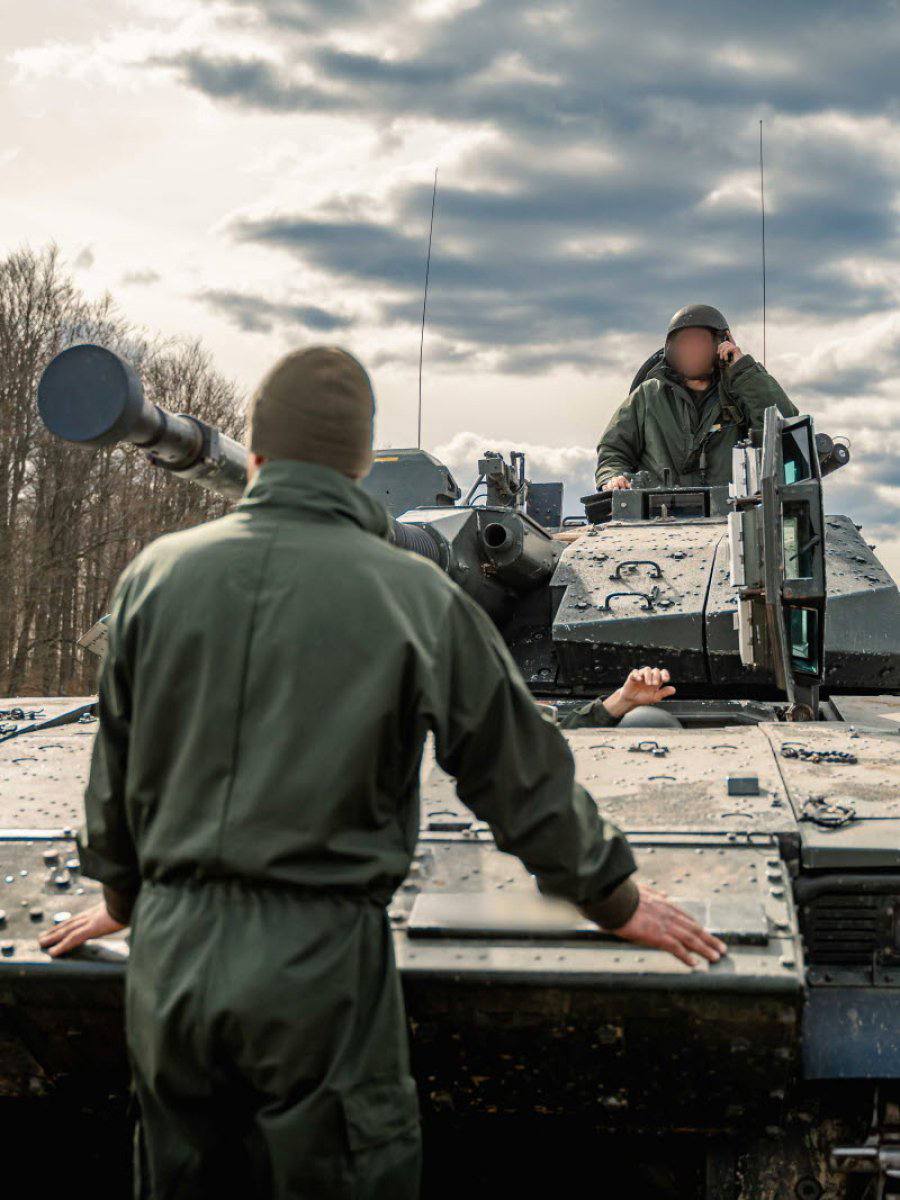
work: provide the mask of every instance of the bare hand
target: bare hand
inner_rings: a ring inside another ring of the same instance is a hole
[[[738,360],[744,356],[742,351],[733,341],[726,339],[718,345],[718,355],[721,362],[728,365],[734,365]]]
[[[690,967],[698,965],[692,951],[713,964],[728,952],[725,943],[708,932],[694,919],[659,892],[639,882],[640,898],[638,906],[629,921],[613,932],[619,938],[643,946],[666,951]]]
[[[624,684],[603,702],[605,708],[615,717],[620,717],[640,706],[656,704],[674,694],[677,688],[669,685],[670,675],[667,669],[643,667],[631,671]]]
[[[89,940],[104,937],[122,930],[125,926],[113,920],[107,911],[105,903],[101,902],[82,912],[73,916],[43,933],[39,939],[39,945],[53,957],[59,957],[76,949]]]
[[[607,481],[603,484],[602,491],[608,491],[631,489],[631,484],[625,475],[618,475]]]

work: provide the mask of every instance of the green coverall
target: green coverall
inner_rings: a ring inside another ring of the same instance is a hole
[[[490,826],[501,849],[520,856],[544,891],[569,898],[611,929],[626,921],[638,903],[628,843],[574,779],[574,760],[560,732],[540,714],[492,622],[435,565],[388,543],[386,511],[351,481],[330,468],[298,462],[268,461],[233,513],[198,528],[162,537],[139,554],[117,584],[100,687],[100,717],[79,844],[83,872],[119,892],[136,894],[126,986],[127,1038],[138,1110],[136,1195],[165,1200],[254,1196],[407,1200],[417,1195],[420,1151],[416,1089],[410,1075],[402,998],[385,906],[407,873],[419,829],[419,769],[426,733],[433,731],[438,762],[456,778],[460,798]]]
[[[595,481],[598,489],[615,476],[648,470],[653,486],[664,483],[663,469],[669,468],[671,486],[697,486],[729,483],[732,478],[732,448],[752,429],[762,429],[765,409],[775,405],[784,416],[796,416],[798,411],[774,378],[752,356],[745,354],[735,363],[722,366],[716,387],[710,389],[700,410],[680,377],[663,360],[617,409],[599,442]]]

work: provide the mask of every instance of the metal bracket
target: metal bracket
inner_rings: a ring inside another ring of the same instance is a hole
[[[857,1147],[842,1146],[833,1148],[830,1155],[832,1168],[842,1173],[876,1176],[873,1200],[884,1200],[888,1197],[900,1195],[900,1104],[895,1100],[887,1100],[876,1091],[871,1130],[864,1145]]]

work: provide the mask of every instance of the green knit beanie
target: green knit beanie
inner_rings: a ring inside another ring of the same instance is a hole
[[[328,466],[348,476],[359,477],[367,473],[371,465],[375,401],[369,376],[357,359],[338,347],[314,346],[286,354],[267,373],[252,396],[249,407],[248,444],[250,451],[266,458],[300,460]]]

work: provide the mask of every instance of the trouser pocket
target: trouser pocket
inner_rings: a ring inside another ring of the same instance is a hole
[[[369,1079],[344,1092],[341,1096],[352,1171],[354,1200],[415,1200],[419,1195],[421,1167],[421,1147],[418,1098],[414,1079],[409,1076]]]

